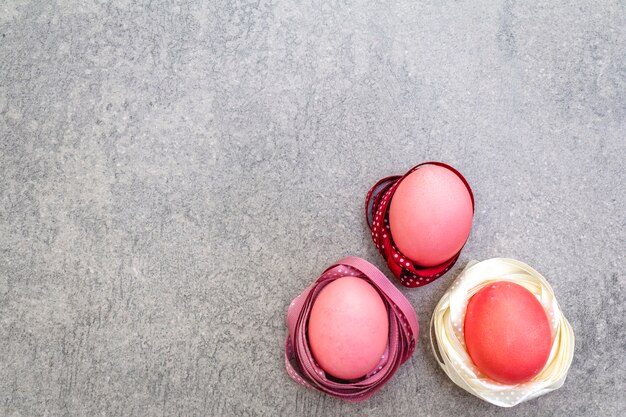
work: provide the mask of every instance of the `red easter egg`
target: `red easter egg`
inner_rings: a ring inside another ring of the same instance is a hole
[[[551,348],[551,331],[546,313],[539,301],[529,290],[513,282],[499,281],[488,285],[477,292],[469,301],[466,312],[464,328],[466,348],[472,360],[479,370],[491,379],[506,384],[517,384],[530,380],[542,370],[548,359]]]
[[[314,358],[325,371],[337,378],[351,380],[363,377],[375,368],[380,361],[388,343],[389,321],[387,310],[381,297],[374,287],[364,280],[356,277],[342,277],[326,285],[317,296],[313,304],[309,318],[308,327],[309,345]]]
[[[459,176],[447,168],[436,165],[424,165],[413,172],[401,181],[392,198],[389,210],[389,224],[392,238],[397,248],[409,259],[422,266],[434,266],[449,260],[461,249],[468,238],[472,224],[473,208],[470,194],[466,186]]]

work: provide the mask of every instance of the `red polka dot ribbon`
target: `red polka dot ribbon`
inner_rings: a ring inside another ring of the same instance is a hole
[[[462,180],[470,194],[473,209],[474,207],[474,199],[472,191],[467,181],[457,170],[446,164],[439,162],[425,162],[414,167],[402,176],[392,176],[381,179],[368,192],[365,202],[365,212],[368,225],[371,230],[372,238],[377,248],[386,261],[392,272],[405,287],[418,287],[428,284],[446,273],[456,262],[462,249],[451,258],[440,265],[425,267],[416,264],[401,253],[395,245],[390,232],[388,216],[391,199],[402,180],[420,167],[426,165],[437,165],[448,169],[456,174]]]
[[[408,301],[396,287],[373,265],[359,257],[346,257],[330,267],[308,288],[293,300],[287,314],[288,335],[285,346],[285,366],[290,377],[304,386],[315,389],[346,401],[355,402],[366,400],[382,387],[395,373],[399,366],[409,359],[415,350],[419,329],[416,313]],[[367,375],[357,380],[348,381],[335,378],[326,373],[316,362],[309,347],[307,333],[308,320],[314,301],[324,286],[337,279],[346,276],[354,276],[363,279],[376,288],[387,308],[389,319],[389,339],[387,348],[378,365]]]

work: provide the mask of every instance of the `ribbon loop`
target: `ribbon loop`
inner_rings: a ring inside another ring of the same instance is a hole
[[[365,213],[367,224],[371,231],[372,238],[378,250],[387,262],[392,272],[404,286],[413,288],[425,285],[444,275],[456,262],[462,249],[448,260],[437,266],[427,267],[416,264],[401,253],[394,243],[390,231],[388,215],[392,197],[402,180],[419,168],[425,165],[437,165],[450,170],[460,178],[469,192],[472,204],[474,210],[474,197],[468,182],[457,170],[446,164],[439,162],[425,162],[414,167],[402,176],[392,176],[381,179],[368,191],[365,201]]]
[[[531,267],[515,259],[495,258],[480,262],[473,261],[468,264],[441,299],[435,309],[430,323],[431,343],[436,359],[441,367],[454,383],[474,395],[493,404],[503,407],[510,407],[557,389],[563,385],[573,357],[574,347],[574,334],[571,326],[561,311],[551,287],[544,277]],[[542,371],[530,381],[515,385],[502,384],[488,378],[477,369],[466,350],[464,341],[463,326],[468,301],[478,290],[495,281],[509,281],[521,285],[535,295],[544,308],[549,318],[552,336],[552,349],[547,362]]]
[[[399,366],[408,360],[415,350],[419,330],[419,326],[414,309],[398,289],[373,265],[359,257],[347,257],[332,265],[310,286],[292,301],[287,314],[288,334],[285,345],[285,366],[290,377],[300,384],[350,402],[364,401],[379,390],[395,373]],[[345,276],[354,276],[366,280],[378,291],[387,308],[389,319],[389,333],[388,346],[377,367],[367,375],[355,381],[340,380],[326,374],[313,357],[308,343],[307,332],[308,317],[315,299],[324,286],[335,280]]]

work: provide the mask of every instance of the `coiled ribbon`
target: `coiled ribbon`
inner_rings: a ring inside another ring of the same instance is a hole
[[[285,346],[285,365],[289,376],[297,382],[307,387],[316,389],[338,398],[352,402],[364,401],[381,388],[404,362],[408,360],[415,350],[419,329],[416,313],[408,301],[396,287],[373,265],[359,257],[346,257],[330,267],[309,287],[293,300],[288,310],[287,316],[288,334]],[[365,280],[376,288],[384,302],[389,315],[389,336],[388,345],[378,365],[367,375],[357,380],[346,381],[335,378],[329,375],[315,362],[309,346],[307,335],[308,318],[315,299],[324,286],[337,279],[346,276],[354,276]]]
[[[528,265],[513,259],[496,258],[480,262],[472,261],[457,278],[435,308],[430,325],[432,347],[439,364],[454,383],[477,397],[501,407],[510,407],[560,388],[564,382],[573,357],[574,347],[574,336],[572,328],[560,310],[552,288],[542,275]],[[506,385],[489,379],[476,368],[466,350],[463,331],[466,307],[470,298],[482,288],[496,281],[509,281],[521,285],[533,293],[544,307],[550,322],[552,337],[552,348],[547,362],[543,370],[530,381],[514,385]]]
[[[428,284],[446,273],[456,262],[462,249],[451,258],[440,265],[429,267],[424,267],[416,264],[401,253],[395,245],[390,232],[388,217],[389,208],[392,197],[402,180],[416,170],[425,165],[437,165],[448,169],[457,175],[463,182],[467,188],[472,202],[472,209],[474,209],[474,199],[472,191],[466,179],[455,168],[440,162],[425,162],[414,167],[402,176],[392,176],[381,179],[368,191],[365,202],[365,209],[366,219],[376,247],[384,258],[392,272],[405,287],[418,287]]]

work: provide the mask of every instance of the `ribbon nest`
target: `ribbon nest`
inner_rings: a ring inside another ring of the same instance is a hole
[[[293,300],[288,310],[287,318],[288,332],[285,347],[285,366],[290,377],[304,386],[315,389],[346,401],[355,402],[366,400],[382,387],[394,374],[399,367],[410,358],[415,349],[419,328],[417,318],[414,310],[408,301],[392,283],[374,266],[365,260],[355,257],[347,257],[328,268],[311,286]],[[335,378],[325,372],[314,359],[309,346],[307,335],[308,319],[315,299],[324,286],[337,279],[346,276],[354,276],[365,280],[377,290],[386,306],[389,318],[389,337],[387,347],[378,365],[367,375],[357,380],[343,380]]]
[[[384,258],[392,272],[400,281],[402,285],[413,288],[425,285],[444,275],[449,269],[453,267],[459,256],[462,249],[451,258],[439,265],[427,267],[416,264],[401,253],[394,243],[390,231],[388,218],[390,203],[393,196],[401,181],[416,170],[425,165],[435,165],[443,167],[452,171],[462,180],[470,194],[473,209],[474,207],[474,199],[472,191],[466,179],[455,168],[440,162],[425,162],[414,167],[402,176],[392,176],[381,179],[367,193],[365,204],[366,221],[371,231],[372,238],[378,250]]]
[[[560,310],[552,288],[543,276],[529,266],[517,260],[501,258],[495,258],[481,262],[470,262],[444,295],[436,307],[430,323],[431,343],[439,364],[454,383],[477,397],[501,407],[510,407],[560,388],[564,382],[573,357],[574,347],[574,336],[572,328]],[[540,373],[528,382],[514,385],[501,384],[488,378],[477,369],[466,350],[463,331],[466,307],[469,300],[478,290],[496,281],[508,281],[521,285],[533,293],[544,307],[550,322],[552,338],[552,347],[547,363]]]

